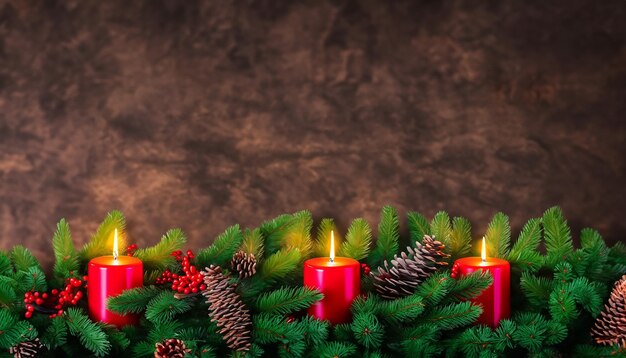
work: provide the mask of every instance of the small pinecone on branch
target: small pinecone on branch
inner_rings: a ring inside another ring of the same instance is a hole
[[[591,333],[597,344],[610,345],[618,344],[622,348],[626,349],[626,274],[621,279],[616,282],[604,310],[597,319]]]
[[[192,351],[186,347],[185,343],[181,339],[166,339],[162,342],[155,344],[154,358],[180,358],[184,357],[188,353]]]
[[[238,351],[245,351],[249,350],[251,343],[251,316],[248,310],[235,290],[236,286],[227,279],[229,278],[222,273],[222,269],[218,266],[211,265],[202,272],[204,276],[204,281],[207,287],[203,292],[209,307],[209,314],[212,322],[216,322],[219,329],[218,333],[222,335],[229,348]]]
[[[396,254],[391,262],[384,261],[384,267],[378,267],[378,271],[374,276],[374,285],[378,294],[387,299],[393,299],[408,296],[414,293],[416,287],[427,278],[441,266],[447,265],[447,263],[441,260],[450,256],[443,252],[445,245],[429,236],[425,235],[421,244],[418,241],[415,248],[407,247],[408,254],[402,251],[399,258]]]
[[[257,261],[255,255],[251,253],[249,254],[239,249],[233,256],[231,262],[231,266],[233,270],[238,273],[240,279],[244,279],[252,276],[256,273],[256,269]]]
[[[16,358],[27,358],[34,357],[38,356],[41,352],[43,348],[43,346],[38,337],[33,340],[24,342],[21,342],[14,346],[9,349],[10,353]]]

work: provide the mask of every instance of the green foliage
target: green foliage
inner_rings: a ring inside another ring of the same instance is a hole
[[[29,250],[24,247],[20,245],[16,245],[11,251],[10,256],[11,261],[16,271],[22,271],[26,272],[32,268],[36,268],[41,269],[39,263]]]
[[[549,267],[554,267],[559,263],[569,259],[571,254],[573,251],[573,242],[572,244],[570,229],[566,221],[560,208],[554,207],[549,209],[544,213],[543,217],[544,235],[547,253],[545,261]]]
[[[298,268],[301,256],[298,250],[281,250],[268,257],[261,266],[259,274],[262,279],[266,281],[275,281],[284,277]]]
[[[396,325],[402,322],[405,322],[413,320],[419,316],[424,310],[425,305],[421,296],[413,295],[393,300],[383,302],[380,306],[379,310],[381,317],[392,325]]]
[[[292,215],[284,214],[265,222],[259,228],[261,233],[265,240],[264,244],[267,254],[272,254],[281,249],[283,238],[286,234],[287,231],[291,226],[293,222]]]
[[[353,316],[353,320],[351,327],[356,341],[367,349],[375,349],[380,347],[383,341],[384,332],[384,328],[374,314],[366,312],[361,313],[357,313]]]
[[[259,228],[252,230],[248,229],[244,230],[243,235],[243,240],[240,249],[246,253],[255,255],[257,260],[262,260],[264,252],[264,247],[263,236]]]
[[[310,253],[312,248],[311,231],[313,223],[312,214],[308,211],[305,210],[292,214],[292,222],[287,230],[283,239],[283,247],[287,249],[294,249],[299,251],[302,259],[306,258]]]
[[[175,260],[171,253],[177,250],[181,250],[184,246],[187,240],[185,234],[181,229],[175,228],[167,231],[166,233],[156,245],[143,249],[137,250],[133,255],[141,260],[146,271],[163,271],[164,269],[173,267]]]
[[[315,243],[314,255],[317,257],[325,257],[329,256],[330,249],[330,245],[331,231],[333,231],[335,245],[335,249],[341,247],[342,240],[333,219],[325,218],[321,220],[321,221],[318,227],[317,236]]]
[[[335,341],[325,342],[327,343],[320,344],[314,355],[315,357],[324,358],[340,358],[349,357],[355,354],[358,348],[353,344]]]
[[[512,263],[518,265],[521,269],[536,272],[542,264],[542,258],[537,250],[541,240],[542,231],[541,224],[541,219],[533,218],[528,221],[524,226],[520,234],[518,239],[514,244],[509,253],[507,259]]]
[[[346,239],[339,251],[339,256],[350,257],[356,260],[361,260],[366,258],[369,254],[372,241],[372,235],[370,226],[363,218],[358,218],[353,220],[346,235]]]
[[[109,341],[107,336],[99,325],[93,322],[77,308],[68,308],[66,315],[66,321],[70,334],[79,338],[81,344],[90,351],[97,357],[104,356],[108,354],[111,348],[111,344]]]
[[[412,243],[417,241],[421,242],[425,234],[426,235],[431,235],[431,231],[430,224],[426,218],[422,214],[415,212],[408,212],[407,214],[408,226],[410,237]]]
[[[450,286],[452,283],[452,279],[450,278],[448,273],[436,273],[432,275],[417,288],[415,294],[423,298],[424,302],[429,305],[436,305],[448,294]]]
[[[460,303],[452,304],[440,307],[437,307],[427,312],[423,318],[426,323],[436,324],[441,328],[439,329],[447,330],[467,325],[474,322],[479,317],[482,312],[482,307],[473,305],[469,302],[462,302]]]
[[[243,236],[239,228],[239,225],[233,225],[225,230],[225,231],[216,238],[212,245],[205,249],[199,251],[199,252],[195,259],[198,266],[201,268],[207,267],[211,264],[220,266],[224,266],[228,263],[243,241]]]
[[[161,289],[155,286],[147,286],[126,290],[121,294],[108,300],[107,304],[109,309],[120,314],[137,313],[144,311],[153,298],[155,298],[161,291]]]
[[[54,275],[58,278],[61,283],[68,278],[78,274],[79,266],[79,256],[72,240],[69,224],[63,218],[58,224],[52,240],[55,259],[55,263],[53,269]]]
[[[284,287],[273,291],[262,294],[257,300],[257,309],[261,312],[286,315],[293,312],[304,309],[323,298],[323,295],[316,290],[306,287],[300,287],[294,288]]]
[[[452,260],[467,256],[471,250],[471,240],[472,242],[471,225],[468,219],[460,217],[455,217],[452,221],[452,229],[448,249]]]
[[[436,214],[431,222],[431,232],[434,237],[448,247],[450,246],[450,244],[452,233],[452,226],[449,215],[445,211],[441,211]]]
[[[485,239],[487,247],[487,252],[488,256],[493,257],[506,258],[509,253],[509,249],[511,232],[508,217],[499,211],[493,218],[489,225],[485,235]]]
[[[96,257],[108,255],[111,255],[113,250],[114,230],[118,229],[118,250],[120,254],[126,251],[125,226],[126,224],[124,215],[119,211],[111,211],[100,225],[95,233],[89,242],[85,244],[80,252],[80,256],[84,261],[88,261]]]
[[[150,300],[146,308],[145,317],[154,323],[159,323],[172,320],[177,315],[188,311],[192,308],[187,300],[180,300],[174,297],[173,293],[170,291],[163,291]]]
[[[30,331],[34,328],[27,322],[18,320],[15,314],[3,309],[4,310],[0,310],[0,348],[7,349],[14,345],[31,337]]]
[[[3,251],[0,251],[0,276],[9,276],[13,274],[13,268],[11,263],[11,259],[9,258],[8,254]]]
[[[375,247],[370,256],[369,262],[372,267],[376,267],[381,265],[386,260],[390,261],[397,252],[399,247],[399,221],[396,209],[390,206],[385,206],[381,212],[380,222],[378,228],[378,236]]]
[[[52,350],[58,347],[65,345],[67,341],[67,328],[65,320],[63,317],[52,318],[50,324],[43,335],[41,339],[42,343],[49,349]]]
[[[448,291],[450,299],[454,301],[465,301],[477,297],[488,287],[492,284],[493,280],[489,271],[476,271],[472,273],[461,277],[455,280],[450,280]]]

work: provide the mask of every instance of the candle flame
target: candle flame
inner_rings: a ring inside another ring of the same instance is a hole
[[[483,262],[486,262],[487,255],[486,254],[486,241],[484,236],[482,239],[482,244],[481,257]]]
[[[335,249],[334,236],[334,232],[335,231],[331,230],[331,234],[330,251],[330,255],[329,253],[330,258],[330,262],[334,262],[335,256]]]
[[[116,261],[118,256],[119,255],[118,250],[118,232],[117,228],[115,228],[114,233],[113,252],[113,256]]]

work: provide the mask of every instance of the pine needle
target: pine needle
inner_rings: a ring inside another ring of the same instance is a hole
[[[488,227],[485,237],[487,248],[487,255],[492,257],[505,258],[508,256],[510,245],[510,240],[511,232],[508,217],[499,211],[493,218]]]
[[[339,251],[339,256],[350,257],[356,260],[361,260],[366,258],[369,254],[372,241],[372,235],[370,226],[363,218],[358,218],[353,220],[346,235],[346,240],[341,247]]]
[[[88,243],[84,245],[80,253],[81,258],[85,261],[89,261],[93,258],[106,255],[112,255],[113,250],[114,230],[118,229],[118,244],[119,252],[122,253],[126,251],[127,244],[126,241],[125,228],[126,224],[124,215],[119,211],[111,211],[106,217]]]

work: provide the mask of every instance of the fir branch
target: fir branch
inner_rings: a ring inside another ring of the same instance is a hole
[[[448,250],[451,256],[450,261],[466,256],[470,252],[471,248],[472,235],[471,234],[471,224],[466,218],[460,217],[455,217],[452,221],[452,228]]]
[[[528,272],[523,272],[520,281],[521,290],[525,293],[526,298],[531,305],[537,308],[541,308],[548,300],[552,291],[553,285],[552,280],[548,278],[535,276]]]
[[[496,339],[493,332],[489,327],[483,326],[479,326],[477,327],[472,327],[466,330],[460,335],[458,344],[466,357],[477,357],[486,353],[493,353],[493,346],[495,343]]]
[[[65,219],[62,219],[58,224],[52,240],[55,259],[55,263],[53,269],[54,274],[58,279],[61,282],[72,276],[71,271],[75,276],[78,272],[79,266],[79,257],[73,243],[69,226]]]
[[[347,342],[343,342],[331,341],[319,345],[315,352],[314,356],[321,358],[341,358],[353,356],[357,351],[357,347],[353,344]]]
[[[464,276],[460,277],[455,280],[450,280],[450,284],[448,290],[450,299],[457,301],[465,301],[470,300],[478,296],[493,283],[493,279],[489,271],[485,271],[479,270]]]
[[[421,243],[422,238],[426,235],[431,235],[431,231],[430,224],[426,218],[422,214],[415,212],[407,212],[407,218],[408,226],[411,242],[417,241]]]
[[[252,230],[248,229],[244,230],[243,235],[243,240],[239,250],[241,250],[248,254],[253,254],[258,261],[262,260],[264,252],[263,236],[259,228]]]
[[[354,336],[358,343],[365,347],[367,349],[376,349],[380,347],[382,343],[384,334],[384,327],[379,322],[376,316],[371,313],[360,313],[354,315],[351,327]]]
[[[452,233],[452,227],[449,215],[443,211],[439,211],[434,217],[430,225],[432,234],[437,240],[441,242],[449,248],[450,244]]]
[[[493,257],[506,258],[509,253],[510,240],[511,232],[508,217],[499,211],[493,218],[489,225],[485,235],[485,239],[487,247],[487,254]]]
[[[532,352],[538,352],[542,346],[545,336],[546,329],[542,327],[538,327],[537,325],[522,325],[518,326],[513,335],[514,340],[522,347]]]
[[[559,322],[553,321],[548,321],[546,324],[546,331],[545,338],[546,336],[545,344],[549,345],[553,345],[561,343],[568,335],[568,331],[567,326]]]
[[[122,294],[108,299],[107,305],[109,310],[122,314],[135,313],[139,313],[144,311],[152,299],[162,292],[160,288],[153,286],[146,286],[125,290]]]
[[[13,268],[11,262],[11,260],[6,252],[2,251],[0,251],[0,276],[9,276],[13,275]]]
[[[435,325],[419,325],[407,331],[408,333],[403,332],[402,337],[401,346],[402,350],[406,356],[415,357],[413,356],[430,357],[440,354],[444,347],[439,343],[440,333]]]
[[[301,257],[299,251],[293,250],[281,250],[270,256],[262,263],[259,272],[260,278],[267,281],[274,281],[284,277],[298,268]]]
[[[152,349],[154,352],[154,343],[162,341],[166,339],[176,337],[181,330],[182,330],[184,326],[182,322],[178,320],[162,320],[157,322],[152,322],[154,325],[147,335],[147,340],[152,343]]]
[[[27,272],[31,268],[39,268],[41,271],[41,266],[37,260],[30,251],[21,245],[17,245],[13,247],[10,253],[11,260],[16,272],[21,271]]]
[[[339,256],[350,257],[356,260],[361,260],[366,258],[369,254],[372,241],[372,235],[370,226],[363,218],[358,218],[353,220],[346,235],[346,239],[339,251]]]
[[[178,228],[174,228],[167,231],[156,245],[146,248],[137,250],[134,254],[134,256],[141,260],[146,271],[162,271],[175,265],[175,260],[172,256],[172,252],[182,249],[186,243],[187,239],[183,231]]]
[[[158,325],[160,323],[172,320],[177,315],[188,311],[191,309],[191,305],[185,300],[180,300],[174,297],[173,292],[163,291],[150,300],[146,308],[145,317],[150,321]]]
[[[303,336],[304,331],[302,325],[296,325],[288,324],[283,316],[262,313],[253,317],[253,331],[254,341],[260,344],[267,344],[277,342],[281,342],[298,339]]]
[[[422,319],[426,322],[436,324],[443,330],[448,330],[467,325],[474,322],[479,317],[482,312],[482,308],[479,306],[475,306],[468,302],[463,302],[440,307],[436,307],[433,309],[428,311]]]
[[[397,252],[399,245],[399,221],[396,209],[390,206],[386,206],[382,209],[380,221],[378,228],[378,236],[375,247],[369,258],[370,266],[375,267],[379,266],[386,260],[390,261]]]
[[[504,352],[508,348],[514,348],[514,343],[513,336],[517,327],[515,323],[509,319],[505,319],[500,321],[499,325],[495,332],[495,336],[493,341],[494,345],[494,350],[497,352]]]
[[[601,236],[597,231],[589,228],[585,228],[581,232],[580,238],[582,250],[584,262],[584,271],[581,272],[581,275],[594,279],[601,280],[611,280],[611,278],[607,277],[607,273],[606,265],[609,258],[609,250]]]
[[[4,277],[0,277],[0,305],[7,308],[11,308],[15,304],[17,299],[17,295],[11,281],[13,281],[11,278],[2,276]]]
[[[58,347],[65,345],[67,341],[67,328],[65,320],[63,317],[57,317],[52,319],[50,324],[41,338],[42,344],[44,344],[48,349],[52,350]]]
[[[311,231],[313,223],[312,215],[309,211],[303,210],[292,215],[292,222],[283,239],[283,247],[289,249],[295,249],[299,251],[301,255],[301,259],[305,259],[309,255],[312,248]]]
[[[511,250],[508,255],[508,259],[512,264],[516,264],[524,270],[529,270],[533,272],[537,271],[541,265],[542,261],[542,257],[537,250],[540,243],[542,231],[541,224],[541,219],[533,218],[528,221],[523,227],[517,240],[513,245]]]
[[[579,304],[594,317],[597,317],[601,312],[603,305],[603,301],[602,299],[594,287],[588,279],[584,277],[580,277],[573,280],[568,286],[568,290],[571,291],[574,297],[575,301]]]
[[[301,325],[304,332],[305,339],[308,345],[313,346],[319,346],[328,339],[330,324],[328,321],[322,321],[307,315],[297,324]]]
[[[547,252],[546,263],[548,266],[553,267],[563,261],[568,259],[573,250],[573,245],[571,239],[570,229],[566,221],[560,208],[554,207],[549,209],[544,213],[543,218],[544,234]]]
[[[101,327],[104,331],[108,339],[111,344],[112,348],[118,352],[121,352],[128,348],[131,342],[128,338],[125,333],[119,330],[114,326],[101,324]]]
[[[415,293],[424,299],[424,303],[430,306],[436,305],[448,294],[450,286],[452,283],[448,273],[444,272],[445,273],[435,273],[431,275],[428,279],[419,285]]]
[[[124,215],[119,211],[115,210],[108,213],[106,217],[88,243],[84,245],[80,252],[80,256],[84,261],[88,261],[98,256],[111,255],[113,250],[114,230],[118,229],[118,248],[119,252],[125,252],[127,244],[126,241],[125,228],[126,224]]]
[[[206,249],[200,250],[195,260],[199,267],[207,267],[211,264],[224,267],[229,263],[233,255],[237,250],[243,241],[243,237],[238,225],[234,225],[229,227],[215,239],[212,245]]]
[[[265,240],[264,244],[267,254],[271,255],[281,249],[284,236],[293,223],[292,215],[284,214],[265,222],[260,226],[260,230]]]
[[[294,288],[284,287],[279,289],[261,294],[257,300],[256,305],[259,311],[274,314],[279,314],[286,315],[293,312],[305,309],[314,303],[322,299],[323,295],[317,290],[306,287],[298,287]]]
[[[45,275],[42,270],[38,267],[30,267],[27,272],[21,271],[16,274],[16,280],[18,284],[17,293],[21,295],[28,291],[38,291],[43,292],[47,290],[47,284]]]
[[[400,323],[410,321],[418,317],[424,310],[425,305],[423,302],[423,298],[417,295],[409,296],[389,301],[384,301],[381,305],[379,312],[380,312],[380,317],[393,325],[397,325]]]
[[[93,322],[77,308],[69,308],[66,312],[66,321],[70,334],[79,338],[82,345],[97,357],[105,356],[109,353],[111,346],[107,336],[102,329],[97,324]]]
[[[317,257],[325,257],[329,255],[330,249],[330,243],[331,231],[333,231],[335,243],[335,248],[341,247],[342,238],[338,231],[333,219],[327,218],[323,218],[318,226],[317,237],[315,242],[314,251],[314,255]]]
[[[556,289],[550,294],[549,303],[549,309],[552,316],[555,321],[567,324],[575,319],[579,314],[576,308],[576,304],[572,293],[566,286],[562,286]]]

